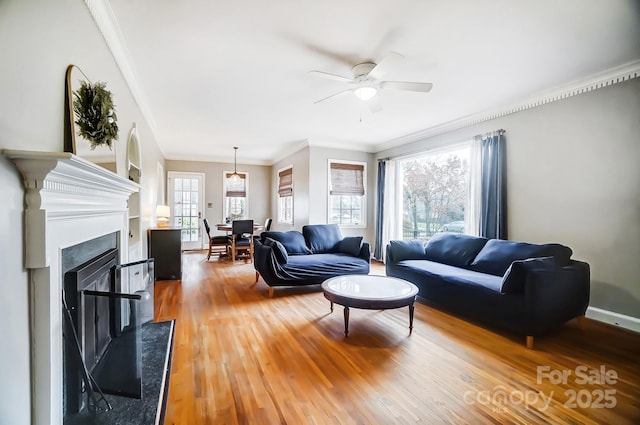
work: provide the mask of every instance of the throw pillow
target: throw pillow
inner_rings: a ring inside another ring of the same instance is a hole
[[[278,241],[271,238],[267,237],[264,244],[271,247],[276,259],[279,264],[286,264],[288,261],[288,255],[286,250],[284,246]]]
[[[279,242],[283,245],[289,255],[293,255],[310,254],[311,252],[306,245],[304,237],[300,232],[293,230],[287,232],[271,231],[262,233],[261,236],[262,239],[270,238]]]
[[[469,266],[476,256],[486,244],[488,239],[480,237],[462,234],[448,233],[436,233],[428,242],[425,248],[426,259],[444,264],[460,267],[465,267]]]
[[[425,251],[424,242],[420,240],[393,240],[389,242],[389,246],[392,253],[392,259],[389,260],[396,262],[403,260],[414,260],[425,259]]]
[[[557,244],[534,244],[522,242],[515,242],[506,240],[490,239],[478,254],[469,268],[475,271],[491,274],[502,277],[513,261],[550,256],[556,257],[560,262],[560,264],[565,264],[568,260],[571,254],[570,248]]]
[[[339,252],[340,252],[354,256],[358,256],[360,252],[362,247],[363,237],[361,236],[354,236],[352,237],[345,237],[339,244]]]
[[[303,226],[302,231],[306,244],[314,254],[323,253],[330,253],[339,252],[339,245],[343,238],[339,226],[336,224],[324,224],[322,225],[307,225]]]
[[[556,261],[554,257],[540,257],[538,258],[531,258],[523,260],[519,260],[513,261],[503,276],[502,282],[501,293],[505,294],[516,293],[523,293],[525,281],[528,272],[535,269],[548,270],[552,270],[556,268]]]

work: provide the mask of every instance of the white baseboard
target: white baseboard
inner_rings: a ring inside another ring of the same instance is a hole
[[[594,307],[588,307],[585,317],[627,329],[636,332],[640,332],[640,319],[622,314]]]

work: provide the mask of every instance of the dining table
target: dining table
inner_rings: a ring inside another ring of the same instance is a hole
[[[217,230],[221,231],[230,232],[232,231],[232,223],[217,223],[216,226]],[[262,230],[265,227],[261,224],[255,223],[253,226],[254,232]]]

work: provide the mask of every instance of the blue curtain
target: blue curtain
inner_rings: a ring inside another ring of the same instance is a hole
[[[506,192],[506,163],[504,131],[500,130],[490,134],[482,136],[481,155],[481,200],[480,223],[480,236],[490,238],[507,239]]]
[[[379,160],[378,164],[377,185],[377,195],[376,218],[375,237],[374,258],[379,261],[383,261],[383,232],[384,210],[385,183],[386,173],[386,160]]]

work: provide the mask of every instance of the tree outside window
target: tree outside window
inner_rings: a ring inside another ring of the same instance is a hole
[[[401,165],[403,189],[403,239],[428,239],[438,231],[464,232],[465,207],[468,198],[469,162],[470,146],[452,149],[402,161]]]

